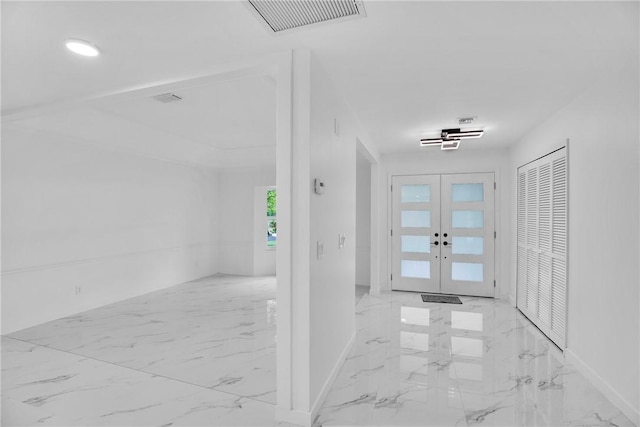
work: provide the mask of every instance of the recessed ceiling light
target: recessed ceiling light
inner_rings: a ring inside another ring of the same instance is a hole
[[[99,49],[94,45],[86,41],[78,39],[67,39],[65,43],[66,47],[71,51],[80,55],[87,56],[99,56]]]

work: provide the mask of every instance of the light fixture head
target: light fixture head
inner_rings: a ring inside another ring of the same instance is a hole
[[[75,53],[80,55],[93,57],[98,56],[100,52],[98,48],[94,45],[86,41],[78,39],[66,39],[65,45],[69,50]]]
[[[442,138],[456,138],[463,139],[478,138],[482,137],[484,130],[477,130],[463,131],[458,128],[456,129],[446,129],[442,130]]]
[[[420,142],[420,146],[427,146],[438,145],[442,143],[444,139],[440,138],[429,138],[427,139],[421,139]]]
[[[441,150],[455,150],[459,149],[460,139],[453,139],[451,140],[447,140],[443,141],[441,146]]]
[[[464,139],[479,138],[484,134],[484,130],[466,130],[464,131],[458,128],[453,129],[442,129],[440,138],[424,138],[420,140],[420,147],[440,145],[442,150],[454,150],[459,148],[460,141]]]

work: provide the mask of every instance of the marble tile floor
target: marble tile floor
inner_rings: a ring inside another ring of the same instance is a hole
[[[210,277],[64,318],[2,337],[2,426],[56,425],[61,426],[211,426],[216,425],[265,426],[279,425],[274,420],[275,378],[275,278]],[[339,374],[317,418],[316,426],[384,425],[389,426],[431,425],[436,426],[496,425],[509,426],[632,426],[631,422],[572,367],[565,363],[560,352],[532,324],[506,303],[495,300],[462,297],[463,305],[422,303],[419,294],[396,292],[374,297],[363,292],[356,307],[357,331],[356,344]]]
[[[256,426],[274,425],[275,379],[276,283],[274,277],[258,278],[213,276],[106,306],[30,328],[2,337],[2,425],[126,426],[143,425],[174,426],[182,425],[197,426],[225,425]]]
[[[481,298],[461,297],[463,305],[423,303],[418,293],[394,292],[378,296],[364,295],[356,307],[357,336],[354,346],[331,389],[316,419],[315,426],[553,426],[634,426],[631,422],[580,374],[575,368],[565,362],[561,353],[543,334],[515,309],[503,301]]]

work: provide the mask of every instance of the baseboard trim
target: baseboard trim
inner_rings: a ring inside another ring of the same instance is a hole
[[[311,408],[311,422],[313,423],[333,384],[336,378],[352,348],[355,342],[356,332],[354,331],[342,352],[338,358],[329,376],[325,382],[316,400]]]
[[[300,426],[305,427],[311,427],[312,423],[312,419],[311,414],[306,412],[298,411],[291,409],[284,409],[276,406],[275,414],[275,418],[277,422],[283,422]]]
[[[275,417],[277,422],[285,422],[298,425],[304,427],[312,427],[313,423],[337,376],[352,348],[355,342],[356,333],[355,330],[337,360],[313,405],[310,412],[306,412],[276,407]]]
[[[572,364],[588,379],[617,407],[637,426],[640,426],[640,409],[636,408],[616,391],[615,389],[594,370],[575,354],[571,349],[567,348],[564,353],[568,362]]]

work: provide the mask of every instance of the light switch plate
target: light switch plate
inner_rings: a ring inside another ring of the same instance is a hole
[[[314,181],[314,192],[317,194],[323,194],[325,190],[325,185],[324,181],[321,180],[316,178]]]

